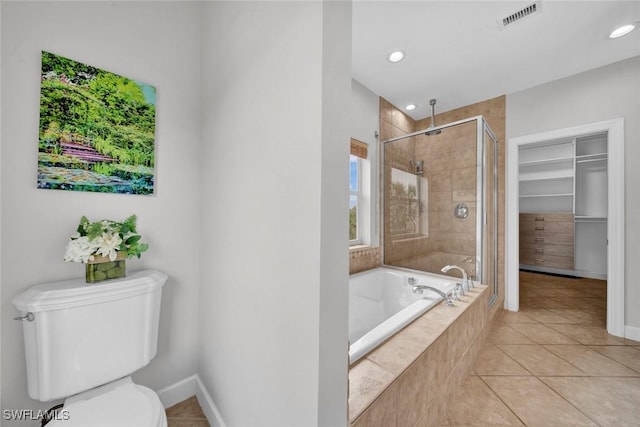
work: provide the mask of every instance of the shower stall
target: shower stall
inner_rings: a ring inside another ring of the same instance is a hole
[[[442,125],[436,126],[432,114],[432,124],[427,129],[383,140],[382,196],[383,204],[383,265],[442,274],[441,269],[448,265],[458,265],[466,271],[468,276],[490,287],[493,291],[489,302],[491,306],[497,297],[498,282],[497,266],[497,177],[498,145],[496,137],[483,117],[477,116]]]

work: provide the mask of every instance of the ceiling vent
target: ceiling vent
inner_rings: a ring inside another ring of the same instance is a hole
[[[538,13],[541,12],[541,2],[542,1],[538,0],[499,20],[498,21],[498,26],[501,30],[521,21],[525,18]]]

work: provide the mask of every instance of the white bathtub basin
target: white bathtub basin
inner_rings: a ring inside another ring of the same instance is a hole
[[[437,293],[427,289],[421,294],[412,293],[413,284],[409,284],[409,278],[414,278],[417,284],[429,285],[448,293],[455,288],[456,282],[452,278],[428,273],[386,268],[379,268],[351,275],[349,283],[349,338],[350,342],[349,357],[350,365],[379,345],[403,327],[444,299]]]

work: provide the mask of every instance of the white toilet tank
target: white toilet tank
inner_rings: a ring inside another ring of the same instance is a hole
[[[67,397],[107,383],[130,374],[147,365],[156,353],[162,287],[167,279],[167,274],[154,270],[144,270],[131,273],[125,278],[89,285],[82,279],[54,282],[33,286],[15,297],[12,302],[22,315],[34,319],[22,321],[23,326],[29,396],[33,399],[47,401]]]

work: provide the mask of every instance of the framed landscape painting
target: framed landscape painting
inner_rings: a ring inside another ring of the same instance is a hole
[[[150,195],[154,193],[155,125],[156,90],[153,86],[51,53],[42,51],[38,156],[38,188],[63,190]]]

